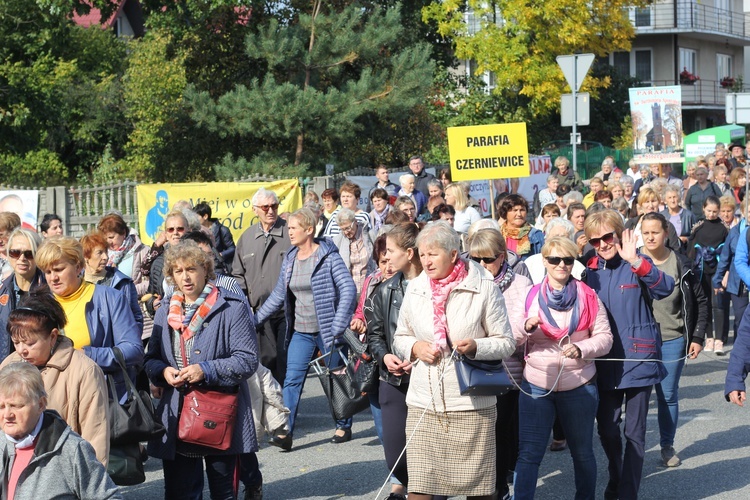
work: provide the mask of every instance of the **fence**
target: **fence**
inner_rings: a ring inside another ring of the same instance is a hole
[[[96,226],[100,219],[108,213],[115,210],[121,213],[128,226],[138,230],[138,213],[136,188],[139,183],[134,181],[124,181],[115,184],[96,186],[73,186],[37,187],[0,185],[0,190],[39,190],[37,219],[40,223],[44,214],[51,213],[59,215],[63,221],[64,234],[79,237]],[[235,180],[235,182],[268,182],[284,179],[281,177],[256,175]],[[318,179],[302,178],[299,181],[304,190],[314,186],[328,184],[327,178]],[[343,177],[338,184],[343,182]]]

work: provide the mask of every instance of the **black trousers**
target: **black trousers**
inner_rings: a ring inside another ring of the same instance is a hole
[[[400,461],[398,458],[406,444],[406,422],[407,414],[406,395],[409,384],[403,384],[397,387],[380,380],[379,393],[379,401],[381,406],[383,433],[383,444],[386,462],[389,470],[395,466],[394,475],[403,485],[408,486],[408,477],[406,459],[406,452],[402,455]]]
[[[270,370],[277,381],[283,385],[286,373],[287,357],[287,350],[285,345],[286,327],[286,320],[283,313],[272,316],[259,327],[257,333],[260,352],[260,360],[261,364]]]

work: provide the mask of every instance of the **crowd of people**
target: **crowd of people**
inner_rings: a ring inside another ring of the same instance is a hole
[[[500,193],[495,200],[497,219],[483,218],[465,183],[452,183],[449,169],[430,175],[420,157],[410,158],[409,171],[394,185],[385,166],[376,167],[373,187],[347,181],[338,189],[307,193],[301,210],[280,214],[277,194],[261,187],[251,199],[256,220],[236,241],[206,205],[177,202],[166,216],[163,229],[149,248],[118,213],[110,213],[79,240],[64,235],[61,217],[45,215],[38,233],[21,227],[16,214],[0,213],[0,353],[0,423],[6,436],[2,464],[9,498],[29,498],[65,470],[90,479],[84,482],[58,481],[53,487],[77,498],[117,498],[119,494],[105,472],[110,450],[109,403],[127,392],[117,357],[123,355],[130,379],[157,399],[156,416],[167,432],[149,442],[142,454],[162,459],[165,498],[201,498],[205,471],[212,499],[236,499],[238,477],[247,500],[263,498],[263,480],[256,454],[261,437],[285,452],[293,452],[298,412],[311,360],[337,370],[349,356],[342,338],[348,328],[360,335],[378,366],[378,387],[367,396],[385,459],[384,476],[390,476],[389,500],[440,498],[463,495],[471,499],[511,498],[534,499],[540,464],[546,451],[571,450],[576,499],[596,497],[595,429],[607,459],[606,499],[637,499],[642,476],[649,399],[655,390],[662,461],[669,468],[682,464],[674,445],[679,416],[679,382],[685,360],[706,351],[721,357],[729,340],[730,303],[734,310],[734,348],[727,377],[726,399],[742,406],[750,357],[750,321],[744,320],[750,283],[744,160],[735,144],[688,165],[685,178],[675,177],[669,165],[631,165],[623,173],[609,157],[591,179],[583,179],[561,156],[532,204],[518,193]],[[235,395],[236,421],[225,447],[191,442],[178,425],[188,391],[200,389]],[[461,357],[481,361],[501,360],[514,389],[499,396],[473,396],[462,393],[455,368]],[[331,444],[346,443],[356,433],[355,417],[334,420]],[[38,466],[41,452],[54,455],[49,470]],[[358,206],[363,193],[370,205]]]

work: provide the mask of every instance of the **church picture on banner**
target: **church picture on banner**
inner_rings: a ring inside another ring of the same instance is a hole
[[[635,161],[643,164],[666,163],[680,163],[684,160],[681,90],[680,86],[633,88],[629,89],[634,156]]]

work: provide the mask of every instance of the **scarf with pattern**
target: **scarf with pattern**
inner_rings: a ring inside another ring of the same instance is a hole
[[[216,302],[218,295],[218,288],[211,283],[207,283],[199,297],[193,304],[188,307],[183,309],[185,298],[183,293],[176,290],[172,296],[169,306],[168,317],[168,323],[175,331],[180,332],[185,342],[197,334],[206,318]]]
[[[577,331],[590,329],[594,322],[598,311],[598,304],[595,292],[590,288],[574,278],[570,278],[562,290],[554,290],[549,285],[548,277],[545,276],[538,295],[540,326],[543,333],[552,340],[557,341]],[[564,312],[572,309],[570,324],[567,328],[558,326],[551,313],[550,309]]]
[[[464,280],[468,274],[467,268],[463,260],[459,258],[456,262],[450,274],[442,279],[436,280],[430,279],[430,286],[432,294],[434,335],[435,346],[442,351],[449,352],[447,341],[447,319],[445,311],[449,293]]]
[[[512,281],[515,274],[512,269],[508,264],[507,259],[504,263],[497,276],[494,277],[494,284],[500,288],[501,292],[505,292],[510,285]]]
[[[531,244],[529,238],[531,227],[528,223],[524,224],[520,229],[512,226],[507,222],[501,226],[501,231],[503,236],[506,240],[510,239],[517,240],[515,252],[519,257],[527,255],[531,252]]]
[[[130,250],[132,249],[136,242],[135,238],[135,234],[131,233],[124,240],[122,244],[118,249],[114,250],[108,249],[108,259],[107,266],[112,267],[117,267]]]

